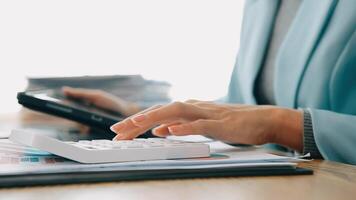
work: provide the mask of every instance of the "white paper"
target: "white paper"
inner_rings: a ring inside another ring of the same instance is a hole
[[[165,160],[143,161],[99,164],[82,164],[59,157],[45,152],[15,144],[8,140],[0,140],[0,175],[42,173],[54,173],[74,171],[76,172],[85,171],[135,170],[173,169],[196,169],[203,168],[236,167],[271,167],[276,166],[295,167],[295,162],[299,159],[270,154],[256,149],[247,150],[227,146],[222,150],[218,149],[225,145],[223,143],[215,142],[209,143],[213,152],[209,158],[180,159],[176,160]],[[217,147],[218,150],[213,149]]]

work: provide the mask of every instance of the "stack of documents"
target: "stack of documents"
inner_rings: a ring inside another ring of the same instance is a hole
[[[257,148],[245,148],[241,149],[224,144],[220,142],[209,142],[212,152],[210,158],[202,158],[171,160],[162,160],[97,164],[82,164],[72,161],[35,149],[16,144],[6,139],[0,140],[0,180],[0,186],[12,186],[65,183],[82,182],[93,182],[104,181],[127,180],[158,179],[177,178],[204,177],[235,176],[258,175],[308,174],[312,172],[304,169],[297,168],[296,164],[300,159],[275,155],[264,152]]]

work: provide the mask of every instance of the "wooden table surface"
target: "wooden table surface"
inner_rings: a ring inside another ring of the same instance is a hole
[[[194,179],[163,180],[155,181],[129,181],[87,184],[77,184],[50,186],[43,186],[0,189],[0,199],[12,200],[13,199],[26,199],[30,200],[49,199],[77,199],[83,200],[100,199],[104,200],[109,199],[163,199],[167,200],[182,199],[213,199],[217,200],[234,199],[319,199],[336,199],[345,200],[349,199],[356,200],[356,166],[347,165],[328,161],[315,160],[310,162],[300,163],[301,167],[309,168],[314,170],[314,175],[287,176],[249,177],[212,178]],[[0,123],[4,121],[0,116]]]

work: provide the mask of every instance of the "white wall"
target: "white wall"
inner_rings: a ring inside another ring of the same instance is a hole
[[[173,84],[172,94],[175,99],[182,100],[187,98],[212,99],[219,97],[225,94],[239,43],[239,32],[241,23],[243,0],[63,0],[59,1],[45,0],[0,0],[0,66],[1,70],[0,83],[1,98],[0,113],[16,111],[19,107],[16,102],[16,92],[22,90],[26,85],[25,76],[65,76],[88,75],[123,74],[141,74],[151,79],[167,80]]]

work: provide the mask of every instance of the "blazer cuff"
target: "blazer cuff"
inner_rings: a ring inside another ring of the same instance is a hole
[[[303,153],[304,155],[310,152],[311,158],[317,158],[321,159],[323,158],[319,151],[319,150],[315,142],[313,128],[312,124],[312,120],[310,112],[306,109],[303,109],[303,123],[304,127],[303,136]]]

